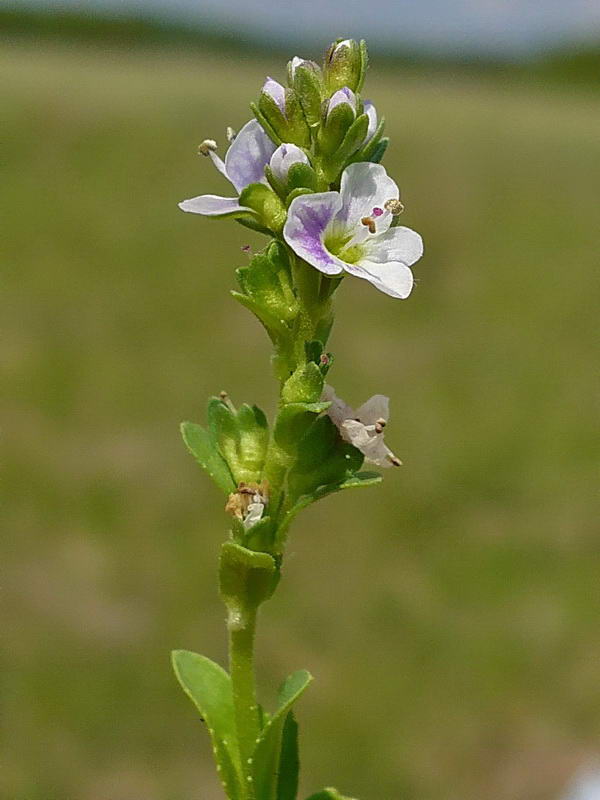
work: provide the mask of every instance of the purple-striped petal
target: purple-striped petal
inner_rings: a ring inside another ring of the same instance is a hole
[[[228,149],[225,159],[226,175],[239,193],[252,182],[265,182],[264,170],[277,146],[270,139],[257,121],[253,119],[244,125]]]
[[[340,194],[342,198],[342,207],[337,217],[337,222],[346,230],[356,232],[361,229],[361,219],[372,216],[374,208],[384,209],[387,201],[399,199],[399,190],[395,182],[387,174],[385,168],[381,165],[368,162],[360,162],[349,165],[342,174]],[[381,233],[388,229],[392,220],[392,215],[388,213],[376,218],[376,233]]]
[[[325,246],[325,238],[330,224],[339,210],[341,203],[341,198],[338,192],[327,192],[299,196],[295,198],[289,207],[287,220],[283,232],[284,238],[297,255],[325,274],[333,275],[341,273],[346,266],[344,262],[330,253]]]
[[[232,214],[238,212],[251,212],[251,209],[240,205],[237,198],[228,198],[212,195],[204,195],[185,200],[178,204],[180,209],[186,212],[210,216],[219,216]]]

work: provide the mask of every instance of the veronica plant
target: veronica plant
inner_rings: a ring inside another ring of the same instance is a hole
[[[220,594],[227,608],[230,654],[229,672],[202,655],[179,649],[172,654],[175,673],[207,725],[223,789],[230,800],[296,800],[298,788],[297,724],[291,709],[312,679],[303,669],[284,680],[275,710],[264,710],[256,696],[253,651],[258,608],[273,595],[280,579],[290,523],[302,509],[331,493],[380,483],[380,473],[363,470],[364,462],[384,468],[401,464],[383,440],[389,414],[387,397],[376,394],[355,410],[339,399],[325,380],[334,359],[326,347],[333,321],[333,297],[347,275],[361,278],[392,298],[407,298],[414,284],[411,268],[424,252],[420,235],[398,224],[402,206],[398,186],[379,163],[389,143],[373,104],[361,98],[368,58],[364,42],[341,40],[330,46],[323,66],[295,57],[288,65],[286,86],[268,77],[253,108],[254,116],[236,135],[228,129],[230,144],[223,161],[217,154],[217,142],[207,138],[199,148],[233,186],[236,196],[203,195],[181,202],[181,210],[210,217],[231,218],[270,237],[268,245],[236,272],[239,286],[231,295],[261,321],[272,343],[274,372],[279,384],[277,413],[271,424],[256,405],[235,406],[225,392],[209,399],[206,426],[186,421],[181,430],[188,449],[226,497],[225,511],[230,515],[230,531],[222,547],[220,562]],[[312,795],[310,800],[345,800],[336,790],[329,788]]]

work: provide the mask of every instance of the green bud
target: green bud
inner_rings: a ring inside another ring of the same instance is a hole
[[[356,93],[362,89],[368,61],[366,45],[362,40],[359,45],[355,40],[347,39],[343,40],[337,40],[330,47],[325,57],[324,72],[326,89],[330,94],[346,86]]]
[[[321,106],[324,96],[324,83],[321,69],[313,61],[302,61],[296,65],[293,71],[293,87],[298,97],[307,122],[311,127],[319,124],[321,112]]]
[[[276,233],[280,233],[286,220],[286,210],[284,205],[281,200],[274,191],[263,183],[251,183],[241,192],[239,201],[241,206],[245,206],[251,209],[255,212],[261,223],[266,228]]]
[[[284,403],[315,403],[319,401],[323,390],[323,377],[319,367],[312,361],[298,367],[286,382],[282,390],[282,399]]]
[[[292,143],[302,147],[310,146],[310,131],[301,106],[299,98],[294,89],[285,87],[269,77],[263,86],[259,100],[257,110],[253,109],[257,118],[269,136],[278,144],[282,142]]]
[[[229,468],[236,482],[255,482],[260,480],[265,458],[269,435],[267,421],[263,412],[257,407],[244,404],[237,412],[228,397],[224,394],[220,397],[214,397],[209,400],[208,411],[209,430]]]

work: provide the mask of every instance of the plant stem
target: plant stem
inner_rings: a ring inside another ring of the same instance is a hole
[[[252,780],[252,757],[260,731],[259,717],[255,683],[254,658],[254,644],[257,610],[253,608],[246,608],[242,614],[241,619],[229,622],[229,652],[234,712],[245,785],[244,789],[247,800],[254,800],[255,796]]]

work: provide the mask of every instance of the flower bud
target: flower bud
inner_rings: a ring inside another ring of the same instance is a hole
[[[334,93],[328,102],[327,109],[327,118],[331,114],[334,109],[338,106],[345,103],[351,108],[353,119],[356,115],[356,107],[357,109],[356,97],[353,91],[346,86]]]
[[[333,42],[326,55],[324,68],[326,88],[331,94],[345,86],[356,92],[361,90],[367,65],[367,52],[364,42],[358,43],[354,40],[346,39]]]
[[[268,134],[278,144],[285,142],[291,142],[301,146],[307,146],[310,142],[310,132],[297,95],[293,88],[284,88],[280,83],[269,77],[263,86],[258,104],[258,111],[252,106],[257,118]]]
[[[294,89],[299,101],[306,120],[311,127],[319,124],[321,104],[324,96],[324,88],[322,71],[315,62],[294,57],[288,64],[288,79],[290,84]]]
[[[273,176],[282,184],[287,184],[288,172],[291,166],[297,163],[309,165],[309,159],[302,149],[295,145],[290,143],[284,143],[276,149],[271,158],[270,162],[270,166]]]

